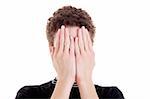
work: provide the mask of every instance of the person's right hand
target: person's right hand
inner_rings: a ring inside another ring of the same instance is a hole
[[[62,25],[60,30],[59,28],[56,34],[56,39],[54,43],[55,43],[54,46],[54,50],[53,48],[52,53],[51,55],[53,64],[55,69],[57,73],[58,80],[68,80],[74,82],[75,80],[75,72],[76,74],[75,66],[75,62],[74,47],[74,41],[73,37],[70,37],[69,34],[69,30],[63,26]]]

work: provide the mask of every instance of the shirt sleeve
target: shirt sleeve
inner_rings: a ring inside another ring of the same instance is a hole
[[[30,99],[28,98],[32,99],[30,98],[34,99],[32,98],[37,99],[37,98],[40,99],[38,98],[43,99],[50,99],[50,97],[52,94],[55,86],[50,83],[52,82],[49,82],[45,83],[41,85],[26,86],[25,86],[20,89],[19,90],[17,93],[16,97],[14,98],[17,99]]]
[[[27,98],[31,96],[29,95],[28,92],[30,89],[29,87],[25,86],[23,87],[18,91],[15,99],[18,99]]]
[[[112,94],[112,97],[118,99],[124,99],[124,97],[121,91],[121,90],[116,87],[113,87],[112,91],[109,93]]]
[[[97,93],[100,99],[124,99],[124,97],[121,91],[122,90],[120,90],[116,87],[98,87],[96,88],[97,92]]]

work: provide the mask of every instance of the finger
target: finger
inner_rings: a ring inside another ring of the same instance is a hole
[[[59,40],[60,30],[59,28],[55,36],[54,46],[55,50],[54,51],[54,55],[56,55],[58,51],[59,47]]]
[[[84,51],[84,47],[82,35],[81,29],[79,29],[78,32],[79,42],[78,40],[79,44],[79,49],[82,54]]]
[[[83,42],[84,48],[87,52],[88,48],[88,45],[86,33],[85,28],[86,27],[82,26],[82,32]]]
[[[70,43],[69,32],[68,28],[65,28],[65,45],[64,50],[65,52],[69,52]]]
[[[51,58],[53,56],[54,46],[49,45],[50,52]]]
[[[54,53],[55,47],[52,47],[51,56],[52,62],[54,58]]]
[[[72,36],[70,38],[71,43],[70,46],[70,54],[73,55],[74,53],[74,48],[75,44],[74,46],[74,40]]]
[[[77,57],[80,53],[79,47],[79,43],[78,40],[79,40],[77,36],[75,39],[75,54]]]
[[[61,28],[60,32],[61,30],[60,34],[60,38],[59,42],[60,42],[59,48],[59,52],[63,52],[64,48],[64,30],[65,28],[63,24],[61,27]]]
[[[92,49],[92,43],[91,38],[87,29],[85,29],[88,42],[88,46],[91,51]]]
[[[51,51],[50,53],[51,55],[52,56],[53,56],[54,48],[53,46],[50,47]]]

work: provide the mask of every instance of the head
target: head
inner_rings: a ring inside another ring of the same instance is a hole
[[[80,27],[85,26],[89,32],[91,39],[92,43],[94,42],[95,30],[95,26],[94,26],[91,18],[87,12],[86,11],[79,8],[77,8],[70,6],[64,6],[53,13],[53,16],[48,19],[46,30],[47,38],[49,45],[50,46],[54,46],[54,43],[55,35],[57,31],[61,26],[61,25],[65,25],[64,26],[69,28],[70,34],[71,36],[76,37],[77,35],[77,28],[82,28]]]

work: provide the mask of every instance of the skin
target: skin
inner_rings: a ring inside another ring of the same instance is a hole
[[[61,28],[57,31],[54,43],[54,46],[50,46],[50,50],[52,59],[53,65],[57,73],[57,82],[53,93],[51,97],[51,99],[69,99],[69,97],[72,86],[74,83],[76,81],[78,85],[81,98],[84,99],[99,99],[95,89],[95,87],[92,81],[92,73],[95,63],[95,55],[92,47],[92,43],[88,31],[83,25],[82,28],[74,27],[67,27],[61,26]]]

